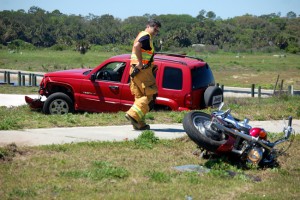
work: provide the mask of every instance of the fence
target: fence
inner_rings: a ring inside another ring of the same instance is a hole
[[[0,77],[2,77],[2,79],[0,79],[0,83],[3,84],[15,85],[22,86],[36,86],[40,83],[37,82],[38,77],[42,78],[43,76],[43,74],[38,74],[26,72],[16,71],[8,71],[4,70],[6,71],[0,71]]]
[[[225,94],[228,93],[232,93],[233,95],[231,96],[234,96],[234,94],[245,94],[245,96],[249,96],[253,97],[257,96],[257,97],[277,95],[283,94],[292,95],[300,95],[300,91],[298,90],[294,90],[294,86],[293,85],[289,85],[287,90],[283,90],[283,89],[281,86],[279,90],[275,90],[262,89],[261,86],[255,87],[255,84],[252,84],[250,88],[229,87],[224,87],[224,85],[219,85],[219,83],[215,84],[222,89]]]

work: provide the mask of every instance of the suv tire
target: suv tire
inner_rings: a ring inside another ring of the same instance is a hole
[[[205,90],[204,97],[205,106],[208,107],[219,105],[219,103],[223,102],[223,93],[222,89],[216,86],[210,86]],[[214,103],[214,97],[218,96],[221,95],[222,97],[222,98],[221,102],[217,103],[218,104]]]
[[[43,113],[48,114],[65,114],[74,112],[74,109],[73,102],[69,96],[64,93],[58,92],[50,95],[46,100],[43,106]]]

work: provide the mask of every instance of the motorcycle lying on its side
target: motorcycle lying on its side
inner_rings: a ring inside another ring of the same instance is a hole
[[[288,126],[283,129],[284,136],[274,142],[268,141],[268,133],[263,128],[253,127],[249,126],[249,120],[245,118],[243,121],[233,117],[231,114],[231,110],[222,111],[223,104],[222,102],[217,110],[212,112],[211,115],[198,111],[191,111],[186,114],[183,120],[183,126],[185,131],[191,140],[197,144],[202,151],[208,154],[225,155],[232,154],[237,155],[241,162],[242,161],[264,167],[269,166],[273,166],[277,161],[278,156],[282,155],[290,146],[293,140],[295,133],[294,129],[292,127],[292,117],[290,116],[288,120]],[[287,148],[282,148],[280,144],[285,142],[290,143],[284,146]]]

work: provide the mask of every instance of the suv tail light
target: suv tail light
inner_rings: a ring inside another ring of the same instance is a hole
[[[185,97],[185,102],[184,100],[185,106],[185,107],[190,108],[191,108],[193,104],[192,99],[192,95],[190,94],[186,94]]]

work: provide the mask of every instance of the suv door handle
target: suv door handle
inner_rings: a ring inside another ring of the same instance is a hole
[[[114,86],[110,85],[109,88],[113,90],[115,90],[119,89],[119,86]]]

